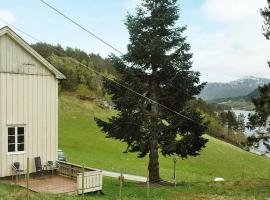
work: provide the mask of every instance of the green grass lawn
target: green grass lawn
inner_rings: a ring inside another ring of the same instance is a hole
[[[177,177],[178,183],[177,188],[166,186],[150,186],[150,196],[147,197],[146,185],[141,183],[127,182],[123,189],[123,199],[134,200],[144,199],[159,200],[175,200],[179,199],[188,200],[192,199],[219,200],[229,200],[233,199],[238,200],[252,200],[256,199],[263,200],[270,198],[270,159],[252,154],[226,143],[205,135],[209,140],[207,147],[201,152],[201,156],[184,160],[177,159]],[[95,124],[94,117],[106,119],[110,116],[117,114],[116,112],[102,109],[98,107],[93,103],[80,101],[72,96],[65,95],[60,97],[59,106],[59,148],[63,149],[68,157],[68,161],[80,164],[85,164],[86,166],[119,172],[121,171],[136,175],[147,175],[147,164],[148,158],[139,159],[136,154],[122,154],[126,147],[123,143],[105,137]],[[104,177],[104,188],[105,196],[93,194],[87,195],[85,199],[103,200],[112,199],[119,199],[119,183],[117,179]],[[20,200],[25,198],[26,193],[25,190],[14,186],[5,185],[0,183],[0,199],[16,199]],[[160,156],[160,170],[162,178],[172,182],[173,165],[172,158],[169,157],[165,158]],[[50,195],[31,193],[31,199],[38,200],[78,200],[82,198],[78,196]],[[223,177],[227,181],[219,184],[212,181],[214,177]]]
[[[177,187],[159,186],[150,186],[149,197],[147,194],[147,189],[144,185],[132,182],[127,182],[123,188],[122,193],[122,200],[194,200],[263,200],[267,200],[270,196],[270,180],[249,180],[247,181],[229,181],[221,183],[205,182],[185,182],[179,183]],[[105,178],[103,188],[105,193],[104,197],[98,194],[89,194],[85,195],[85,199],[94,200],[120,200],[119,195],[119,184],[117,180],[109,178]],[[26,190],[15,186],[6,185],[0,183],[0,200],[21,200],[26,199]],[[78,200],[82,199],[82,196],[72,195],[50,195],[34,193],[30,193],[30,200]]]
[[[62,96],[60,102],[60,118],[59,125],[60,131],[59,145],[66,153],[70,162],[74,162],[80,164],[84,164],[91,167],[114,171],[134,174],[147,176],[147,164],[148,158],[141,159],[137,158],[137,154],[126,154],[122,153],[125,149],[125,145],[118,141],[107,138],[104,135],[95,124],[94,117],[105,119],[117,112],[113,111],[103,110],[88,102],[83,102],[78,100],[71,96]],[[222,177],[228,180],[259,179],[270,179],[270,159],[249,153],[222,141],[206,136],[209,140],[206,148],[201,151],[201,156],[184,160],[178,159],[177,164],[177,173],[178,181],[194,182],[203,181],[211,181],[215,177]],[[172,180],[173,168],[172,158],[169,157],[165,158],[160,155],[160,170],[162,178],[168,180]]]

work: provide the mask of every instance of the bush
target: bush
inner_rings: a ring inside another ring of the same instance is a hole
[[[96,99],[96,96],[94,92],[90,91],[86,85],[84,85],[80,84],[77,89],[76,92],[79,98],[83,100],[92,100]]]

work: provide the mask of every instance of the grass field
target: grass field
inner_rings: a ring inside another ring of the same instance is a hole
[[[147,198],[147,191],[145,185],[131,182],[127,182],[123,190],[123,199],[135,200],[142,199],[155,199],[159,200],[166,199],[170,200],[183,199],[218,199],[222,200],[241,199],[255,199],[264,200],[270,198],[270,159],[263,157],[251,154],[231,145],[210,137],[206,136],[209,140],[206,148],[201,152],[201,156],[184,160],[177,159],[177,176],[178,184],[177,188],[169,187],[151,186],[150,191],[150,196]],[[142,159],[137,158],[137,154],[122,154],[126,147],[121,142],[109,139],[99,130],[94,121],[94,117],[106,119],[110,116],[117,114],[115,111],[104,110],[89,102],[82,102],[70,95],[65,95],[60,97],[59,114],[60,119],[59,124],[59,145],[66,153],[68,157],[68,161],[80,164],[85,164],[86,166],[114,171],[146,176],[147,174],[147,162],[148,158]],[[93,195],[86,196],[86,199],[119,199],[119,185],[118,180],[110,178],[104,178],[104,187],[105,196]],[[25,190],[21,189],[17,187],[0,184],[0,199],[25,199]],[[160,157],[160,170],[162,178],[170,181],[172,180],[173,166],[172,158]],[[31,193],[31,199],[70,200],[82,199],[76,196],[61,196],[38,194]],[[223,177],[227,181],[219,184],[212,181],[214,177]]]
[[[59,142],[60,148],[64,150],[68,156],[69,161],[86,165],[91,167],[98,168],[120,172],[121,170],[125,173],[147,176],[147,162],[148,158],[142,159],[137,158],[137,154],[127,154],[121,153],[126,149],[123,143],[105,137],[105,136],[95,124],[94,117],[103,118],[107,118],[115,113],[115,111],[105,111],[88,102],[82,102],[70,96],[61,97],[60,110],[60,135]],[[270,159],[255,155],[249,153],[222,141],[206,136],[209,140],[206,148],[201,152],[201,156],[184,160],[178,159],[177,164],[177,176],[179,181],[190,181],[194,182],[203,181],[211,181],[215,177],[222,177],[228,180],[259,179],[270,179]],[[160,170],[162,178],[168,180],[172,180],[173,166],[172,158],[160,157]]]
[[[150,187],[149,197],[147,197],[147,192],[144,186],[136,183],[128,183],[124,186],[122,200],[196,200],[263,200],[267,200],[270,195],[269,193],[270,181],[262,180],[257,181],[253,180],[254,181],[238,181],[219,183],[208,182],[194,183],[188,182],[179,184],[177,188],[156,186],[154,187]],[[119,195],[119,186],[118,181],[105,178],[104,183],[104,189],[105,195],[101,196],[98,194],[93,194],[85,195],[85,199],[94,200],[120,200]],[[15,186],[0,184],[0,200],[22,200],[26,199],[26,190]],[[82,199],[81,196],[53,195],[30,193],[30,200],[78,200]]]

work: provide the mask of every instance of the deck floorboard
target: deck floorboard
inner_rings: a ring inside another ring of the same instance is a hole
[[[42,193],[61,194],[67,193],[68,194],[73,194],[77,193],[77,184],[76,180],[75,180],[61,176],[55,175],[50,175],[52,176],[32,177],[29,180],[29,189],[35,192]],[[22,187],[26,187],[26,181],[23,177],[18,181],[18,185]],[[9,182],[15,183],[15,181],[11,181]]]

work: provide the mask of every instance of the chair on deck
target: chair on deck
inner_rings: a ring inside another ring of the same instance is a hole
[[[36,172],[37,175],[42,176],[43,174],[43,167],[41,163],[41,158],[39,157],[35,157],[34,160],[35,160]]]
[[[18,177],[19,179],[21,175],[24,174],[25,170],[21,169],[20,166],[21,168],[20,162],[14,162],[12,165],[12,172],[13,170],[12,181],[13,179],[14,174],[16,177],[16,181],[18,181]]]
[[[45,167],[46,171],[51,171],[51,172],[53,176],[53,172],[59,169],[59,165],[56,161],[55,165],[53,161],[47,161],[47,164],[43,167]]]

